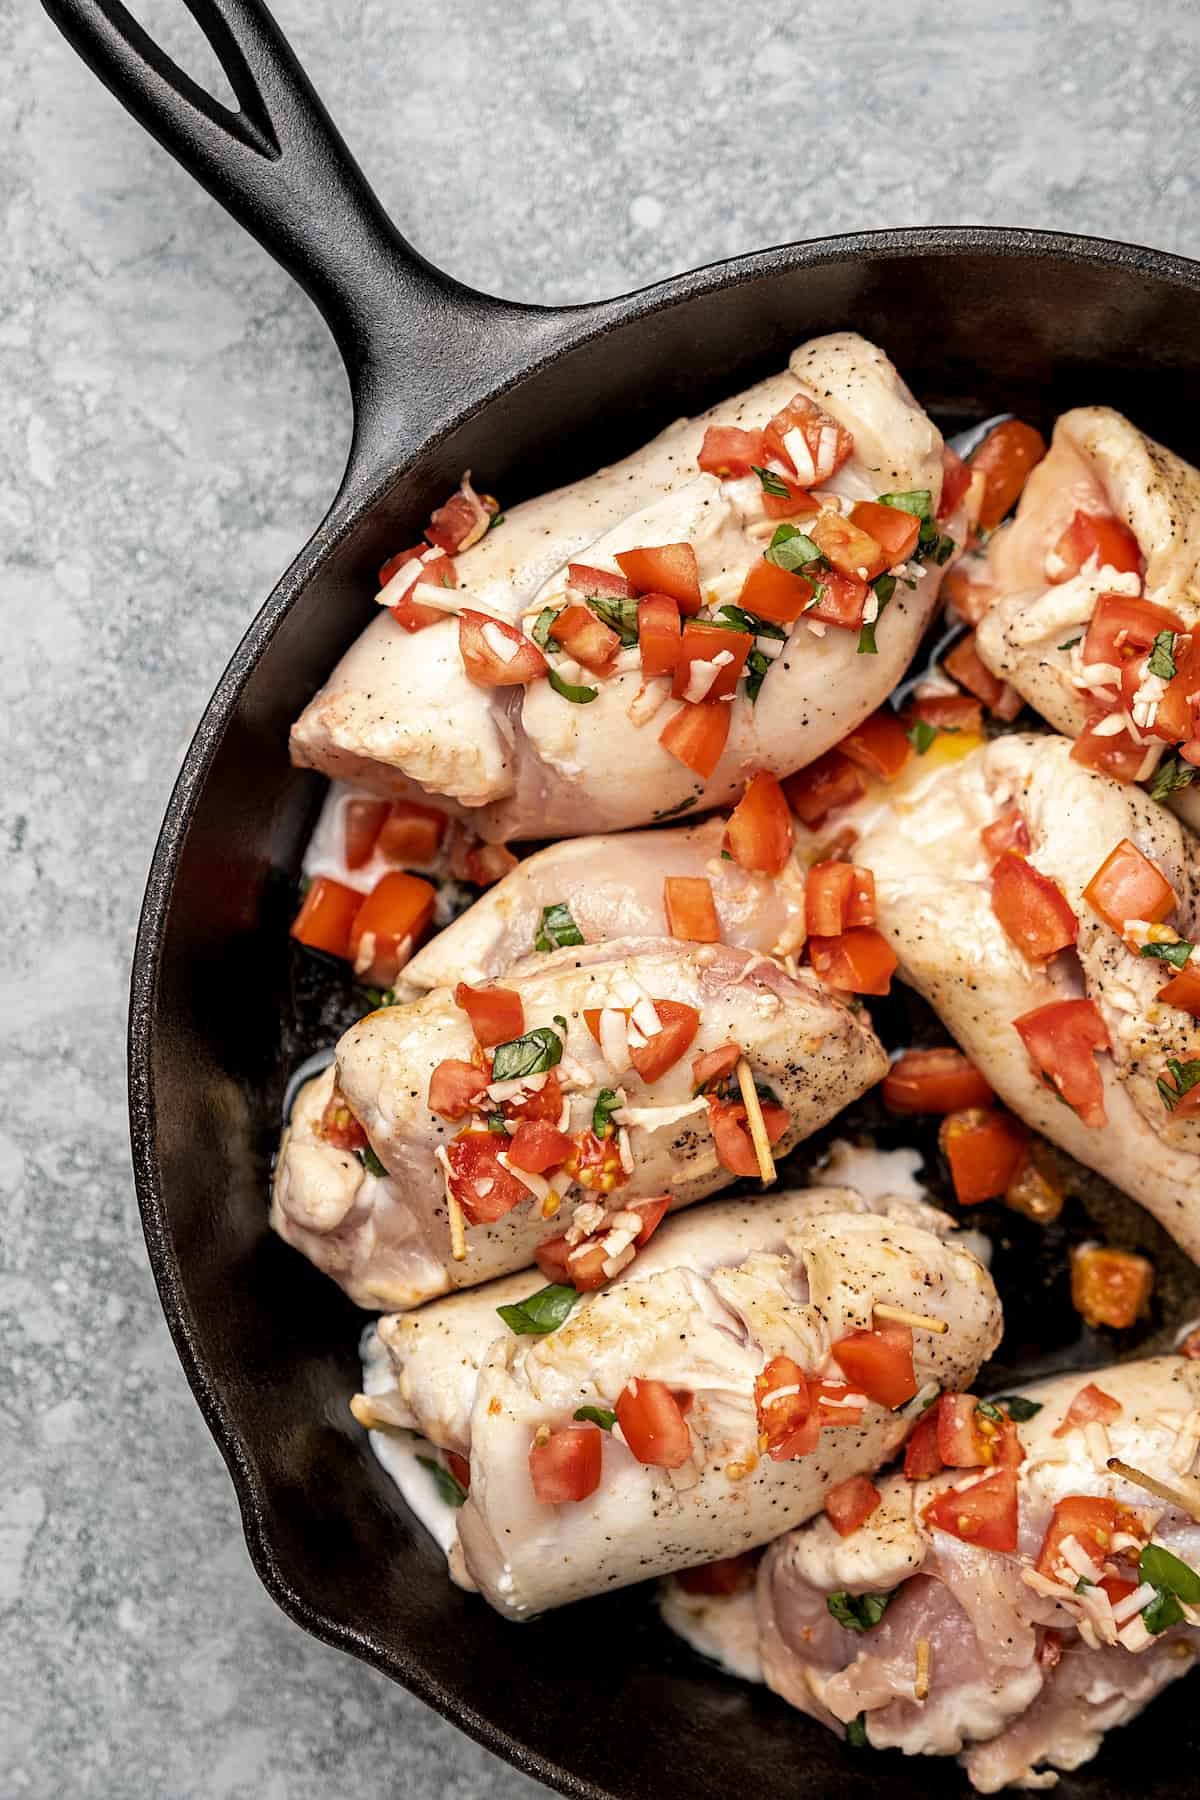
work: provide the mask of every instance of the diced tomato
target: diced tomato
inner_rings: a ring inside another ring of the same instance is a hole
[[[535,1498],[542,1505],[556,1505],[586,1500],[599,1486],[602,1469],[602,1431],[594,1425],[572,1425],[552,1432],[544,1442],[534,1441],[529,1450],[529,1467]]]
[[[948,1115],[940,1128],[939,1141],[949,1163],[956,1197],[960,1204],[973,1204],[1002,1195],[1019,1171],[1028,1153],[1028,1139],[1024,1128],[1012,1115],[988,1108],[973,1108]]]
[[[1084,898],[1113,930],[1121,934],[1130,920],[1161,923],[1178,903],[1170,884],[1157,866],[1144,855],[1130,839],[1124,838],[1109,854],[1084,889]]]
[[[926,1507],[923,1515],[927,1523],[977,1547],[1010,1552],[1017,1548],[1018,1530],[1018,1492],[1016,1470],[1000,1468],[966,1489],[948,1488]]]
[[[943,1114],[989,1106],[994,1096],[984,1077],[958,1049],[943,1047],[926,1050],[910,1050],[903,1053],[891,1067],[882,1084],[882,1098],[888,1110],[902,1114]]]
[[[1134,1253],[1105,1248],[1090,1248],[1074,1252],[1071,1267],[1072,1303],[1089,1326],[1122,1330],[1130,1328],[1147,1309],[1154,1282],[1154,1267],[1148,1259]]]
[[[1120,668],[1124,662],[1150,650],[1158,634],[1164,631],[1175,633],[1183,631],[1183,622],[1176,613],[1141,598],[1110,593],[1102,595],[1096,604],[1081,651],[1083,665],[1106,665]]]
[[[907,560],[917,547],[921,523],[920,518],[901,509],[868,501],[859,501],[850,510],[849,520],[876,543],[887,558],[885,568],[891,568]]]
[[[1076,510],[1071,522],[1054,547],[1054,572],[1048,576],[1051,583],[1061,583],[1074,577],[1095,556],[1098,569],[1109,568],[1122,573],[1141,573],[1142,561],[1137,540],[1133,533],[1112,515],[1094,514]]]
[[[991,876],[991,899],[993,911],[1008,937],[1032,960],[1043,961],[1075,942],[1078,934],[1078,921],[1062,891],[1056,883],[1015,852],[1006,850],[997,860]]]
[[[813,585],[807,578],[796,572],[784,569],[763,557],[752,565],[744,581],[738,600],[739,606],[760,618],[782,625],[791,625],[810,603],[813,593]]]
[[[1200,661],[1200,634],[1194,631],[1184,636],[1176,638],[1172,654],[1176,673],[1167,683],[1166,689],[1157,703],[1153,723],[1148,728],[1154,735],[1168,742],[1192,741],[1196,734],[1197,692],[1200,687],[1197,665]]]
[[[389,609],[396,621],[412,634],[449,616],[439,609],[417,601],[411,596],[418,583],[453,589],[457,587],[457,570],[452,558],[445,555],[432,555],[419,547],[415,554],[423,559],[421,569],[408,580],[397,587],[396,593],[388,598]]]
[[[711,662],[720,654],[733,659],[719,667],[713,680],[702,698],[707,701],[715,701],[733,695],[754,640],[748,633],[690,620],[683,627],[673,686],[673,697],[685,698],[693,675],[693,664],[698,661]]]
[[[431,1110],[447,1120],[459,1121],[478,1104],[482,1102],[489,1078],[487,1070],[475,1064],[458,1059],[445,1059],[435,1067],[431,1076],[427,1102]]]
[[[359,891],[326,877],[317,877],[311,883],[290,929],[290,935],[305,946],[345,960],[352,956],[352,935],[355,919],[364,902]]]
[[[492,843],[478,846],[469,850],[465,857],[462,872],[463,878],[480,887],[493,885],[517,867],[518,860],[504,845]]]
[[[890,562],[888,553],[867,530],[855,523],[853,515],[847,516],[831,510],[823,511],[807,533],[834,569],[844,575],[868,583],[887,569]],[[884,513],[891,509],[880,508]]]
[[[501,1103],[505,1118],[516,1119],[545,1120],[556,1124],[561,1115],[563,1096],[557,1070],[552,1069],[546,1075],[541,1087],[535,1090],[523,1092],[516,1097]]]
[[[826,861],[810,867],[805,886],[806,921],[809,932],[817,936],[833,938],[854,927],[873,925],[875,917],[875,892],[873,871],[860,866],[840,861]]]
[[[797,393],[768,423],[763,432],[763,447],[766,455],[781,462],[795,474],[802,485],[811,486],[826,482],[853,455],[854,437],[834,418],[805,394]],[[804,447],[796,446],[797,453],[794,457],[787,441],[792,430],[799,430]]]
[[[1086,1124],[1095,1129],[1106,1123],[1102,1078],[1094,1053],[1111,1048],[1106,1026],[1094,1002],[1087,1000],[1056,1001],[1030,1011],[1013,1021],[1033,1063]]]
[[[551,1282],[575,1286],[579,1292],[591,1291],[604,1285],[608,1279],[602,1265],[608,1255],[602,1244],[592,1239],[585,1239],[573,1247],[564,1234],[546,1241],[535,1249],[534,1258],[541,1273]]]
[[[389,987],[424,935],[431,920],[437,892],[430,882],[400,870],[384,874],[357,910],[350,930],[349,951],[357,975],[372,986]]]
[[[793,1359],[785,1355],[777,1355],[769,1360],[753,1385],[759,1437],[759,1448],[776,1461],[790,1460],[810,1453],[817,1445],[820,1429],[816,1408],[811,1405],[805,1373]]]
[[[756,1552],[743,1552],[737,1555],[676,1573],[675,1580],[687,1592],[698,1596],[726,1597],[750,1589],[755,1579],[758,1557]]]
[[[1102,1578],[1098,1585],[1107,1596],[1111,1605],[1115,1606],[1130,1594],[1135,1591],[1140,1584],[1137,1580],[1125,1580],[1116,1576]]]
[[[704,1052],[693,1060],[692,1068],[694,1085],[697,1090],[703,1090],[732,1074],[743,1053],[737,1043],[728,1043],[708,1052]]]
[[[977,734],[983,731],[982,709],[978,700],[963,694],[929,695],[915,698],[909,711],[912,717],[939,730]]]
[[[998,526],[1018,500],[1031,470],[1047,454],[1045,441],[1037,430],[1019,420],[1014,419],[1003,422],[993,429],[971,456],[969,466],[972,471],[982,470],[987,481],[979,519],[980,528],[989,531]]]
[[[423,541],[410,548],[399,552],[388,558],[378,571],[378,583],[382,591],[405,564],[411,561],[420,559],[427,550],[427,545]]]
[[[964,622],[972,626],[978,626],[992,605],[995,596],[992,586],[985,580],[973,577],[975,565],[971,562],[957,564],[949,568],[944,575],[939,596],[952,606]]]
[[[835,1530],[842,1538],[852,1535],[879,1506],[882,1497],[879,1491],[865,1475],[858,1474],[836,1485],[827,1492],[824,1502],[824,1512]]]
[[[470,1225],[493,1222],[505,1216],[518,1205],[530,1199],[530,1190],[498,1162],[499,1155],[508,1149],[509,1140],[487,1130],[468,1127],[451,1140],[446,1149],[450,1172],[450,1187]]]
[[[626,1183],[629,1177],[622,1164],[615,1134],[600,1141],[589,1128],[576,1135],[573,1148],[565,1163],[567,1173],[582,1186],[596,1192],[611,1192]]]
[[[383,856],[392,861],[426,864],[433,860],[444,836],[447,820],[445,813],[438,809],[408,800],[399,800],[392,803],[380,831],[376,847]]]
[[[1035,1659],[1038,1666],[1048,1670],[1055,1668],[1061,1662],[1063,1638],[1057,1630],[1037,1627],[1038,1641]]]
[[[646,1465],[671,1469],[681,1467],[691,1456],[691,1435],[677,1398],[663,1382],[653,1380],[631,1379],[616,1402],[617,1422],[627,1445],[637,1460]]]
[[[470,1466],[467,1458],[453,1451],[447,1449],[444,1453],[447,1465],[454,1478],[465,1491],[469,1491],[470,1483]]]
[[[511,1165],[529,1173],[542,1174],[563,1164],[573,1148],[573,1139],[546,1121],[523,1120],[508,1144],[508,1159]]]
[[[615,558],[633,589],[638,594],[661,593],[675,600],[683,614],[693,615],[699,612],[702,602],[697,562],[694,549],[690,543],[675,543],[663,546],[635,549],[617,554]]]
[[[719,942],[721,938],[721,925],[717,914],[711,882],[708,878],[666,877],[664,881],[664,908],[670,935],[679,940],[697,942]]]
[[[668,722],[659,736],[659,743],[677,760],[704,779],[711,777],[720,761],[729,732],[731,713],[730,703],[717,700],[694,704],[685,702]]]
[[[862,1421],[865,1410],[865,1397],[860,1394],[856,1396],[857,1404],[847,1404],[847,1397],[856,1392],[845,1383],[823,1379],[809,1380],[810,1405],[816,1406],[818,1420],[822,1429],[858,1426]]]
[[[498,512],[498,505],[489,495],[475,500],[461,489],[432,513],[425,535],[429,542],[451,555],[469,547],[487,532],[489,518]]]
[[[937,1447],[939,1458],[944,1466],[955,1468],[983,1467],[989,1460],[985,1443],[978,1429],[979,1419],[977,1398],[971,1394],[945,1394],[936,1402],[937,1424]]]
[[[651,594],[638,600],[638,630],[643,676],[674,675],[679,660],[681,648],[681,625],[678,604],[667,595]]]
[[[1177,973],[1158,991],[1157,999],[1187,1012],[1200,1019],[1200,970],[1193,967],[1188,967]]]
[[[896,956],[882,934],[871,928],[852,928],[835,937],[809,937],[810,964],[826,985],[837,990],[859,994],[886,995],[890,990],[891,979],[898,965]]]
[[[459,647],[466,675],[478,685],[489,688],[528,684],[546,674],[548,666],[546,659],[536,644],[515,627],[476,611],[465,609],[459,613]]]
[[[1076,739],[1070,753],[1071,759],[1086,767],[1099,771],[1118,781],[1131,782],[1142,778],[1147,756],[1147,745],[1139,744],[1125,726],[1115,732],[1097,729],[1106,724],[1110,714],[1099,712],[1090,717]]]
[[[643,1046],[630,1046],[630,1057],[635,1069],[644,1082],[651,1085],[677,1063],[691,1045],[700,1022],[699,1011],[686,1003],[655,999],[654,1006],[660,1020],[660,1030],[648,1038]]]
[[[576,591],[588,596],[631,598],[636,591],[632,583],[623,576],[614,572],[579,563],[569,563],[567,573],[569,585]]]
[[[988,669],[977,653],[975,632],[967,632],[944,658],[944,668],[952,678],[983,702],[990,713],[1006,721],[1015,718],[1023,703],[1020,694]]]
[[[390,810],[389,804],[386,800],[354,799],[347,802],[343,814],[344,845],[343,852],[346,868],[359,869],[371,860],[381,830]]]
[[[334,1085],[319,1122],[318,1133],[323,1141],[340,1150],[353,1151],[365,1148],[369,1141],[366,1133],[351,1109],[335,1078]]]
[[[820,510],[818,502],[805,488],[783,476],[775,477],[785,490],[781,495],[765,491],[761,494],[761,503],[766,517],[776,519],[789,519],[816,514]]]
[[[866,603],[870,590],[868,584],[854,575],[831,569],[822,572],[819,578],[822,590],[820,598],[806,613],[806,618],[848,630],[858,631],[863,623]]]
[[[750,430],[729,426],[708,426],[698,456],[698,465],[701,471],[713,474],[723,479],[737,479],[750,473],[753,466],[762,466],[764,455],[761,430],[755,429]]]
[[[995,862],[1008,850],[1025,856],[1031,848],[1029,832],[1023,816],[1016,805],[1011,805],[1002,812],[992,824],[981,829],[981,838],[986,852]]]
[[[913,752],[900,719],[888,706],[872,714],[842,740],[838,748],[844,757],[889,783],[903,770]]]
[[[926,1479],[940,1472],[944,1466],[938,1447],[938,1430],[939,1404],[935,1401],[921,1416],[906,1445],[903,1468],[905,1477],[913,1481]]]
[[[710,1094],[707,1098],[710,1123],[713,1133],[718,1160],[729,1173],[741,1176],[755,1176],[760,1173],[758,1161],[748,1129],[746,1107],[740,1102],[722,1102]],[[790,1125],[790,1115],[784,1107],[765,1101],[760,1104],[769,1142],[773,1146],[783,1137]]]
[[[1071,1430],[1089,1423],[1096,1422],[1106,1425],[1113,1422],[1123,1411],[1122,1404],[1094,1384],[1089,1382],[1082,1387],[1072,1399],[1062,1422],[1052,1435],[1056,1437],[1066,1436]]]
[[[521,997],[513,990],[501,987],[473,988],[463,981],[455,987],[455,1004],[466,1012],[478,1042],[485,1049],[508,1042],[524,1033],[524,1012]]]
[[[938,522],[942,522],[950,516],[964,496],[970,484],[972,475],[971,467],[946,444],[943,448],[943,473],[941,493],[936,515]]]
[[[803,769],[789,777],[782,783],[783,791],[793,812],[810,828],[820,824],[831,811],[854,802],[866,794],[866,785],[858,769],[839,750],[831,750]]]
[[[642,1220],[642,1225],[634,1241],[639,1248],[649,1241],[654,1234],[670,1206],[670,1196],[665,1195],[653,1198],[629,1202],[626,1210],[636,1213]]]
[[[585,604],[571,604],[558,614],[554,622],[553,635],[567,653],[583,666],[597,673],[607,673],[622,644],[619,635],[602,622]]]
[[[1068,1538],[1074,1538],[1086,1556],[1100,1566],[1108,1559],[1114,1536],[1123,1532],[1144,1539],[1144,1529],[1135,1515],[1115,1500],[1100,1495],[1070,1495],[1056,1504],[1035,1566],[1038,1573],[1049,1579],[1068,1579],[1071,1586],[1075,1586],[1076,1572],[1061,1557],[1062,1546]]]
[[[733,860],[746,871],[776,874],[781,872],[790,858],[794,840],[794,833],[790,811],[782,787],[776,776],[766,771],[759,771],[749,780],[742,798],[729,818],[726,841]]]
[[[913,1334],[909,1326],[889,1324],[872,1330],[859,1330],[832,1344],[831,1354],[852,1387],[880,1405],[892,1409],[904,1404],[915,1395],[917,1388],[913,1367]]]

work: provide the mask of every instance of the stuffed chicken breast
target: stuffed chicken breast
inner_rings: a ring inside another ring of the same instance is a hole
[[[273,1193],[272,1224],[362,1304],[390,1311],[525,1267],[553,1242],[576,1284],[612,1277],[654,1228],[641,1203],[683,1206],[769,1164],[768,1139],[781,1155],[883,1075],[887,1059],[867,1020],[828,995],[807,971],[793,976],[765,957],[726,946],[628,939],[537,956],[510,972],[503,987],[435,989],[410,1005],[380,1009],[350,1029],[338,1044],[336,1065],[301,1095],[283,1144]],[[763,1138],[757,1149],[750,1137],[756,1113]]]
[[[1200,1257],[1200,1091],[1191,1091],[1200,1075],[1200,970],[1192,960],[1192,943],[1200,933],[1200,892],[1195,838],[1142,791],[1080,766],[1063,738],[1013,734],[925,774],[918,767],[866,820],[854,857],[875,872],[878,925],[899,957],[903,977],[927,998],[987,1082],[1020,1118],[1146,1206],[1194,1258]]]
[[[759,1648],[765,1680],[790,1703],[861,1744],[919,1754],[959,1755],[973,1785],[982,1792],[1054,1783],[1044,1767],[1073,1770],[1096,1754],[1106,1730],[1135,1716],[1155,1693],[1194,1665],[1200,1620],[1200,1482],[1193,1471],[1200,1439],[1200,1366],[1172,1355],[1036,1384],[996,1404],[948,1394],[927,1412],[907,1446],[904,1467],[880,1481],[869,1510],[845,1535],[825,1516],[771,1546],[758,1577]]]
[[[971,1254],[902,1219],[833,1212],[800,1223],[782,1254],[761,1252],[705,1276],[681,1266],[600,1293],[550,1334],[536,1340],[513,1336],[495,1340],[481,1369],[471,1417],[470,1491],[458,1515],[459,1543],[468,1575],[499,1611],[518,1620],[590,1594],[754,1547],[816,1511],[829,1494],[887,1460],[909,1433],[920,1391],[964,1385],[999,1340],[999,1307],[990,1277]],[[889,1307],[919,1322],[916,1329],[890,1321]]]
[[[474,540],[483,512],[454,556],[428,546],[401,557],[380,596],[385,609],[347,654],[292,730],[293,760],[381,793],[439,795],[486,840],[571,836],[636,826],[695,804],[714,805],[734,797],[752,769],[788,773],[818,756],[878,706],[903,672],[934,607],[944,561],[967,535],[969,491],[957,490],[953,511],[941,519],[943,440],[881,350],[848,332],[800,346],[786,372],[670,431],[630,458],[568,488],[513,508],[499,528]],[[456,502],[466,520],[481,505],[468,485]]]

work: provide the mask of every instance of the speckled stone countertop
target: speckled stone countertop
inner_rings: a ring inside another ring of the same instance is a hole
[[[0,1024],[5,1102],[0,1120],[0,1794],[290,1800],[335,1796],[532,1795],[534,1788],[372,1671],[312,1641],[274,1609],[250,1571],[228,1480],[176,1364],[146,1266],[127,1159],[123,1038],[127,969],[144,873],[169,787],[202,705],[252,612],[319,518],[340,472],[349,430],[344,378],[310,304],[116,106],[29,1],[0,0],[6,276],[0,289],[0,554],[3,558]],[[861,0],[733,10],[724,0],[531,0],[521,8],[491,0],[278,0],[276,12],[385,201],[422,252],[467,281],[517,297],[554,301],[593,298],[764,244],[869,225],[979,221],[1059,226],[1200,254],[1195,127],[1200,80],[1200,13],[1187,1],[934,1],[898,14]],[[130,0],[136,12],[203,79],[211,65],[177,0]]]

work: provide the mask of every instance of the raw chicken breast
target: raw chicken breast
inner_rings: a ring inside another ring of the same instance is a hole
[[[965,1384],[999,1340],[1000,1312],[992,1280],[974,1257],[919,1227],[862,1213],[829,1213],[799,1224],[784,1255],[757,1252],[736,1268],[717,1269],[707,1277],[679,1267],[602,1292],[545,1339],[503,1338],[494,1343],[480,1375],[471,1421],[470,1491],[459,1515],[460,1544],[468,1574],[496,1609],[516,1620],[594,1593],[754,1547],[817,1510],[830,1487],[887,1459],[905,1438],[916,1407],[892,1411],[868,1400],[859,1425],[822,1430],[814,1451],[780,1463],[760,1453],[753,1384],[771,1357],[788,1354],[807,1373],[842,1380],[829,1348],[849,1332],[871,1328],[874,1307],[886,1303],[947,1320],[947,1334],[914,1333],[916,1383]],[[629,1383],[653,1381],[693,1396],[686,1417],[692,1454],[682,1467],[666,1470],[639,1462],[616,1432],[603,1436],[600,1482],[587,1499],[574,1504],[542,1505],[530,1484],[530,1446],[540,1429],[568,1426],[581,1404],[613,1409]]]
[[[628,939],[537,956],[508,974],[504,985],[521,995],[526,1031],[567,1020],[565,1052],[553,1075],[561,1087],[569,1132],[586,1133],[600,1089],[623,1091],[626,1103],[617,1117],[631,1172],[611,1196],[614,1207],[638,1197],[667,1195],[675,1207],[703,1198],[734,1178],[718,1161],[705,1101],[693,1098],[693,1058],[731,1041],[741,1046],[758,1079],[768,1084],[791,1117],[777,1149],[781,1155],[883,1076],[887,1060],[867,1020],[830,996],[806,970],[793,977],[766,958],[722,945],[696,946],[658,939]],[[491,1222],[468,1226],[466,1259],[452,1258],[443,1159],[459,1128],[431,1113],[427,1101],[432,1073],[447,1058],[469,1063],[476,1048],[469,1021],[447,989],[435,989],[412,1004],[375,1011],[348,1031],[338,1045],[336,1077],[341,1093],[391,1180],[373,1178],[354,1154],[338,1150],[320,1137],[320,1117],[334,1088],[330,1070],[300,1096],[282,1146],[270,1214],[276,1230],[335,1278],[359,1305],[398,1309],[526,1267],[540,1244],[565,1232],[578,1206],[606,1201],[608,1192],[569,1186],[555,1202],[548,1182],[530,1179],[530,1199]],[[695,1039],[674,1066],[648,1086],[631,1067],[613,1067],[585,1024],[584,1010],[633,1005],[640,998],[691,1005],[701,1016]]]
[[[899,957],[903,977],[925,997],[1000,1097],[1031,1126],[1145,1205],[1193,1258],[1200,1258],[1200,1121],[1172,1118],[1155,1086],[1170,1057],[1186,1061],[1200,1056],[1200,1028],[1190,1014],[1156,999],[1172,968],[1129,947],[1083,898],[1083,890],[1113,848],[1128,837],[1165,875],[1179,901],[1171,921],[1183,939],[1200,937],[1200,865],[1191,833],[1140,790],[1084,768],[1072,760],[1067,739],[1013,733],[927,774],[919,766],[893,790],[892,803],[868,817],[853,855],[875,872],[878,923]],[[1026,821],[1032,866],[1058,883],[1078,921],[1078,944],[1043,963],[1032,962],[1002,928],[991,902],[991,857],[985,854],[979,832],[1014,803]],[[1094,1000],[1113,1048],[1098,1055],[1108,1125],[1091,1127],[1040,1077],[1012,1020],[1054,1000]]]
[[[846,1539],[822,1517],[771,1546],[758,1577],[759,1644],[765,1681],[788,1701],[840,1733],[860,1716],[868,1744],[912,1754],[958,1754],[977,1790],[1053,1784],[1040,1765],[1072,1770],[1096,1754],[1105,1730],[1134,1716],[1155,1692],[1192,1666],[1197,1645],[1196,1613],[1155,1638],[1135,1609],[1114,1609],[1102,1573],[1077,1538],[1059,1528],[1063,1554],[1051,1553],[1052,1577],[1034,1571],[1057,1504],[1073,1496],[1104,1496],[1129,1509],[1138,1530],[1109,1537],[1111,1557],[1127,1546],[1134,1558],[1110,1566],[1137,1587],[1137,1552],[1148,1535],[1193,1567],[1200,1563],[1200,1527],[1184,1508],[1167,1504],[1105,1467],[1110,1455],[1172,1486],[1192,1508],[1200,1504],[1200,1483],[1192,1472],[1200,1436],[1200,1366],[1179,1356],[1167,1356],[1102,1370],[1092,1378],[1111,1417],[1060,1428],[1088,1378],[1070,1374],[1023,1390],[1042,1410],[1016,1428],[1025,1455],[1017,1473],[1019,1521],[1015,1553],[975,1546],[924,1520],[926,1503],[950,1487],[965,1488],[989,1471],[953,1468],[922,1482],[895,1472],[880,1482],[881,1505]],[[841,1624],[826,1604],[829,1594],[882,1594],[896,1590],[879,1622],[860,1632]],[[918,1646],[928,1691],[918,1699]],[[1077,1580],[1086,1564],[1093,1586]]]
[[[935,603],[942,570],[913,563],[914,588],[899,584],[878,629],[878,655],[857,655],[858,632],[798,619],[752,703],[742,687],[733,700],[728,742],[713,776],[704,781],[660,746],[659,734],[679,705],[662,676],[644,682],[636,646],[600,682],[568,661],[557,666],[566,681],[599,688],[589,704],[571,703],[540,678],[527,688],[479,688],[464,674],[453,617],[410,635],[384,610],[351,649],[292,729],[292,760],[385,794],[411,794],[413,784],[442,799],[488,841],[558,837],[637,826],[685,804],[718,805],[737,796],[750,769],[788,773],[823,753],[879,705],[906,668]],[[459,587],[441,600],[529,627],[543,606],[565,595],[566,564],[574,559],[615,573],[617,552],[686,541],[695,548],[706,605],[738,601],[746,572],[760,561],[774,529],[757,475],[724,481],[698,470],[697,455],[708,425],[762,426],[800,390],[854,435],[854,453],[820,491],[845,501],[927,489],[935,507],[941,492],[943,440],[882,352],[851,332],[814,340],[793,352],[788,371],[670,430],[627,460],[564,489],[511,509],[503,526],[455,559]],[[956,514],[946,525],[959,543],[966,537],[966,519]],[[780,651],[778,640],[761,639],[764,656]]]

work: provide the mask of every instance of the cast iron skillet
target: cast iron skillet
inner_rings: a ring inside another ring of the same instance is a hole
[[[321,783],[287,766],[287,727],[369,616],[376,566],[420,527],[466,466],[507,504],[630,450],[668,421],[781,366],[790,347],[812,333],[851,326],[882,343],[948,429],[1005,408],[1047,423],[1065,405],[1102,398],[1195,459],[1200,265],[1126,245],[1021,230],[893,230],[781,247],[676,278],[635,295],[574,309],[531,308],[476,293],[429,266],[386,218],[265,7],[253,0],[186,0],[222,60],[242,110],[219,106],[164,55],[116,0],[43,0],[47,11],[114,94],[302,284],[325,316],[346,364],[355,414],[349,466],[328,516],[254,619],[205,712],[167,810],[150,877],[135,955],[130,1026],[131,1121],[138,1190],[151,1262],[182,1363],[235,1482],[252,1559],[271,1594],[299,1624],[398,1679],[482,1742],[566,1793],[594,1796],[864,1795],[882,1778],[898,1797],[959,1793],[963,1778],[946,1760],[857,1757],[763,1692],[724,1679],[669,1640],[640,1594],[610,1596],[518,1630],[448,1585],[441,1559],[392,1492],[346,1414],[362,1317],[334,1286],[266,1232],[265,1188],[288,1065],[330,1032],[342,1002],[293,963],[285,934],[298,860]],[[1142,1724],[1115,1734],[1097,1767],[1064,1784],[1069,1792],[1174,1796],[1200,1752],[1200,1732],[1179,1684]],[[1029,1294],[1029,1343],[1037,1345],[1037,1291]]]

